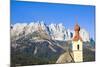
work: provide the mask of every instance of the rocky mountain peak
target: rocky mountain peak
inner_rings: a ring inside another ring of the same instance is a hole
[[[56,24],[53,23],[49,25],[46,25],[42,20],[41,22],[37,21],[39,22],[34,23],[36,22],[32,22],[28,24],[26,23],[17,23],[13,25],[11,23],[11,37],[18,37],[22,35],[28,35],[33,33],[37,31],[44,32],[45,33],[50,37],[51,37],[52,40],[61,40],[62,41],[71,40],[74,35],[74,30],[66,29],[63,25],[62,23]],[[85,41],[89,41],[90,37],[89,38],[89,33],[84,29],[80,29],[80,34],[84,42]]]

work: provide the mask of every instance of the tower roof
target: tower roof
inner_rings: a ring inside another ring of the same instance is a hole
[[[80,27],[76,22],[75,28],[74,26],[74,31],[80,31]]]
[[[74,36],[73,41],[76,41],[81,40],[82,42],[82,39],[80,35],[76,36],[78,35]]]
[[[74,31],[78,31],[79,32],[75,32],[75,37],[74,35],[73,41],[76,41],[81,40],[82,42],[82,39],[79,33],[80,29],[80,27],[76,22],[74,29]]]

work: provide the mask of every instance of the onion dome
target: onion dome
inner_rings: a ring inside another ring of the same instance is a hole
[[[77,23],[74,28],[74,31],[80,31],[80,27]]]

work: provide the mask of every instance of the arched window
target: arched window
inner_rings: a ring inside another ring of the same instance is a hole
[[[77,50],[79,50],[79,43],[77,46]]]

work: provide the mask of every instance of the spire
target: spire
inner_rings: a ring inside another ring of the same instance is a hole
[[[78,24],[78,17],[76,15],[75,20],[74,32],[75,31],[80,31],[80,26]]]
[[[75,41],[80,40],[78,39],[82,40],[82,39],[79,34],[80,28],[80,26],[78,24],[77,18],[76,16],[75,23],[76,23],[74,27],[75,35],[73,39]]]

